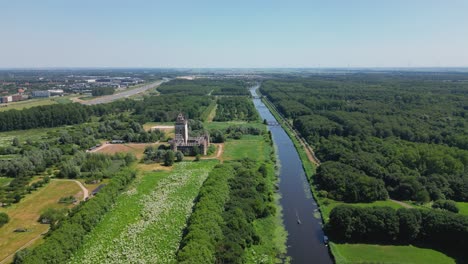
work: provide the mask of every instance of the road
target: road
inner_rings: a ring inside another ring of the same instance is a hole
[[[127,98],[134,95],[141,93],[153,88],[157,87],[163,83],[169,81],[169,79],[165,78],[163,80],[148,84],[141,87],[125,91],[111,95],[99,97],[95,99],[89,100],[84,100],[79,102],[86,105],[94,105],[98,104],[107,103],[120,99]]]

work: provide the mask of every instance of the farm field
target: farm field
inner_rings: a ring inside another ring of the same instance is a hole
[[[421,248],[410,245],[405,246],[387,245],[355,244],[342,244],[330,243],[331,248],[337,264],[366,263],[380,263],[384,264],[397,263],[425,264],[428,263],[449,264],[456,263],[455,260],[437,251],[431,249]]]
[[[198,191],[209,172],[218,163],[217,159],[212,161],[188,162],[176,163],[171,171],[162,171],[146,173],[140,176],[131,186],[117,201],[115,206],[86,238],[84,245],[73,257],[70,263],[103,263],[107,262],[118,263],[152,263],[156,262],[163,263],[174,262],[176,253],[182,236],[182,231],[191,212],[194,198],[198,195]]]
[[[75,182],[69,181],[52,181],[45,186],[29,194],[17,204],[14,204],[6,208],[0,208],[0,212],[4,212],[8,214],[11,221],[0,229],[0,262],[29,242],[34,239],[41,239],[40,235],[48,230],[49,225],[41,224],[38,221],[40,215],[45,209],[50,207],[55,208],[63,208],[67,206],[57,203],[61,197],[76,195],[81,192],[80,188]],[[29,232],[18,233],[12,232],[18,228],[26,228]]]

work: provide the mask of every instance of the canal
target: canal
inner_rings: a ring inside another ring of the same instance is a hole
[[[258,97],[256,91],[260,86],[256,86],[249,89],[253,97],[253,103],[260,114],[262,119],[266,119],[269,124],[269,129],[272,134],[273,140],[277,148],[277,152],[280,164],[279,179],[279,191],[281,195],[280,203],[283,209],[283,222],[288,233],[287,245],[288,245],[287,253],[292,259],[292,263],[333,263],[327,247],[324,242],[324,234],[322,228],[322,222],[319,214],[317,205],[312,195],[303,169],[301,160],[293,143],[287,134],[281,126],[277,125],[277,121],[270,111]]]

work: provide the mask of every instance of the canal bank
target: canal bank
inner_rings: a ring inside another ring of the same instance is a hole
[[[328,247],[324,244],[324,234],[322,228],[322,222],[317,204],[313,198],[305,172],[303,168],[302,161],[292,140],[283,128],[276,122],[281,122],[281,120],[277,120],[258,96],[256,91],[260,86],[256,86],[249,89],[253,97],[253,102],[262,119],[265,119],[269,125],[273,140],[277,148],[277,152],[280,164],[279,175],[280,180],[279,187],[279,191],[281,195],[280,203],[283,209],[283,222],[288,234],[287,247],[287,255],[291,257],[293,263],[333,263],[329,253]]]

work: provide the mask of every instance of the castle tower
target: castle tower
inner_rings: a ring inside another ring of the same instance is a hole
[[[177,117],[175,127],[175,131],[176,137],[180,135],[181,136],[183,137],[183,140],[185,144],[187,144],[188,136],[188,122],[185,118],[182,113],[178,113],[180,114]]]

